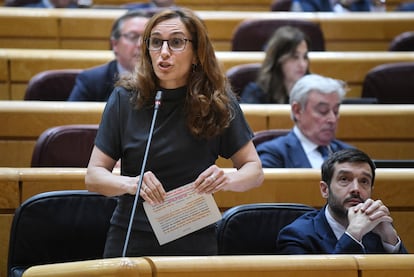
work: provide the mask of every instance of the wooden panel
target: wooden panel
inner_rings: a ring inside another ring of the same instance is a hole
[[[2,83],[8,81],[10,77],[9,76],[8,58],[6,52],[2,50],[0,50],[0,82]]]
[[[413,253],[414,249],[414,238],[413,234],[414,222],[414,216],[413,211],[401,211],[395,210],[393,211],[392,212],[393,224],[398,232],[398,234],[403,242],[409,253]]]
[[[346,142],[362,150],[371,156],[372,159],[391,159],[394,157],[398,157],[398,159],[408,159],[406,160],[414,159],[414,140],[404,141],[405,140],[397,141],[387,141],[389,140],[381,141],[360,141],[351,139],[347,139]]]
[[[380,168],[376,169],[376,173],[375,184],[373,192],[373,198],[381,198],[385,204],[393,210],[403,209],[407,210],[407,209],[414,212],[414,200],[411,195],[414,195],[414,169],[390,169]]]
[[[5,83],[0,83],[0,100],[10,100],[11,98],[9,91],[9,85]]]
[[[389,63],[412,61],[414,61],[414,53],[400,52],[311,52],[309,55],[311,72],[338,79],[345,81],[350,87],[350,89],[347,93],[346,97],[360,97],[362,92],[362,87],[364,79],[368,71],[379,65]]]
[[[214,195],[216,202],[222,211],[237,205],[253,203],[289,202],[296,203],[301,203],[316,207],[322,207],[325,201],[321,196],[319,189],[320,171],[315,169],[265,169],[265,179],[263,183],[260,187],[244,192],[238,192],[220,191]]]
[[[4,152],[4,157],[0,163],[0,166],[15,166],[24,167],[29,166],[35,140],[45,130],[53,126],[72,124],[99,124],[105,103],[93,102],[86,102],[80,103],[60,101],[56,102],[36,101],[0,101],[0,120],[3,124],[3,128],[0,128],[0,149]],[[414,105],[342,105],[337,137],[365,151],[376,159],[414,159],[414,133],[411,127],[411,123],[414,119]],[[267,129],[288,129],[292,127],[293,123],[290,117],[290,105],[241,104],[241,107],[252,130],[257,131]],[[231,167],[231,162],[221,159],[218,163],[222,166]]]
[[[0,232],[0,276],[8,276],[7,271],[7,265],[9,245],[9,240],[11,224],[13,219],[13,215],[11,214],[0,214],[0,227],[1,225]]]
[[[323,255],[297,255],[283,256],[285,255],[249,256],[244,255],[240,256],[221,256],[199,257],[188,257],[184,258],[176,257],[150,257],[155,272],[157,277],[186,277],[193,276],[196,271],[198,276],[236,277],[259,276],[263,277],[272,276],[299,277],[317,277],[329,276],[348,277],[357,277],[358,273],[355,261],[352,256],[340,255],[331,256]]]
[[[350,51],[363,50],[386,51],[389,42],[396,35],[402,32],[411,30],[414,22],[413,12],[361,13],[348,13],[342,14],[321,12],[317,13],[304,13],[256,11],[245,6],[247,10],[197,10],[198,15],[202,18],[206,25],[216,50],[227,51],[231,49],[231,39],[236,26],[246,19],[261,19],[268,18],[291,19],[299,19],[313,21],[320,24],[324,34],[328,51]],[[102,42],[109,40],[109,32],[114,20],[127,10],[120,9],[65,9],[49,10],[9,8],[1,8],[0,13],[0,26],[8,26],[0,28],[0,41],[6,42],[9,37],[37,39],[35,40],[56,38],[59,49],[63,47],[65,40],[71,39],[70,48],[77,48],[76,41],[80,43],[80,48],[89,47],[94,50],[103,50],[108,48],[97,48],[106,45],[101,43],[96,44],[84,43],[84,39],[96,39]],[[35,25],[33,33],[27,28],[21,26]],[[31,43],[24,45],[20,39],[18,47],[25,47]],[[12,17],[14,11],[16,16]]]
[[[60,34],[62,39],[71,38],[102,39],[107,41],[107,45],[109,46],[109,41],[112,25],[115,20],[127,11],[122,9],[116,10],[110,10],[106,9],[104,10],[82,9],[75,12],[69,10],[63,14],[59,12],[60,26]],[[93,19],[93,24],[91,24],[91,19]]]
[[[23,139],[19,140],[15,140],[7,139],[4,140],[0,138],[0,153],[4,153],[6,155],[2,155],[2,159],[0,161],[0,167],[31,167],[31,162],[34,146],[36,142],[36,138],[29,140]]]
[[[262,186],[243,193],[237,192],[227,192],[221,191],[215,194],[216,201],[221,209],[225,209],[242,204],[261,202],[294,202],[301,203],[316,207],[322,207],[326,201],[321,196],[319,188],[320,174],[320,170],[316,169],[286,169],[264,168],[265,175],[265,179]],[[382,199],[385,204],[393,210],[400,210],[402,209],[414,212],[414,203],[412,196],[414,193],[414,171],[411,169],[388,169],[380,168],[376,170],[376,176],[374,192],[374,197]]]
[[[63,50],[59,51],[41,50],[22,51],[17,49],[9,51],[11,73],[10,71],[10,78],[14,81],[27,81],[36,74],[42,71],[51,69],[82,68],[86,68],[105,63],[114,58],[113,54],[109,51],[85,51],[79,52],[75,50]],[[76,59],[72,59],[75,54]]]
[[[348,139],[381,140],[388,139],[392,140],[401,138],[410,139],[414,139],[414,133],[413,129],[408,127],[414,119],[414,105],[342,105],[340,112],[340,119],[337,137],[343,139]]]
[[[37,38],[23,38],[19,37],[13,38],[4,37],[0,37],[0,48],[12,48],[35,49],[60,49],[61,47],[58,38],[45,38],[41,37]]]
[[[30,38],[35,37],[52,38],[56,38],[59,36],[58,27],[58,17],[51,15],[48,9],[32,9],[10,8],[2,8],[0,14],[0,36],[5,37],[21,37]]]
[[[54,126],[70,124],[99,124],[101,116],[105,103],[101,102],[85,102],[45,101],[0,101],[0,121],[3,125],[0,131],[0,137],[16,137],[17,133],[19,137],[36,138],[45,130],[50,127]]]
[[[113,258],[109,259],[94,260],[75,262],[61,263],[46,265],[34,266],[25,271],[24,276],[27,277],[74,277],[109,276],[116,277],[114,276],[131,277],[152,277],[157,275],[153,275],[150,262],[145,258]]]
[[[414,19],[411,13],[402,13],[400,12],[388,13],[357,12],[359,13],[344,13],[339,16],[333,13],[318,13],[318,20],[324,33],[324,36],[330,40],[349,40],[357,41],[363,45],[366,41],[381,41],[390,40],[400,33],[408,30],[412,30],[412,23]]]
[[[3,78],[10,81],[10,89],[9,94],[4,93],[4,98],[8,95],[14,100],[22,100],[28,82],[32,76],[44,70],[51,69],[78,68],[87,68],[105,63],[114,58],[112,51],[106,50],[97,51],[89,50],[49,50],[5,49],[0,52],[0,58],[5,60]],[[380,64],[407,61],[414,61],[414,53],[406,52],[311,52],[309,55],[312,72],[323,75],[343,80],[349,85],[350,89],[347,94],[347,97],[359,97],[361,94],[363,81],[367,72],[374,67]],[[259,63],[263,61],[264,56],[264,52],[235,52],[217,51],[216,54],[219,61],[225,71],[234,66],[247,63]],[[10,69],[5,65],[10,62]]]
[[[0,276],[7,276],[7,265],[8,249],[10,232],[10,228],[13,217],[14,211],[20,204],[19,176],[19,170],[16,168],[0,168],[0,235]],[[2,157],[5,155],[1,155]]]
[[[406,277],[410,277],[414,276],[414,255],[392,255],[392,257],[389,255],[356,255],[354,256],[356,260],[360,274],[359,277],[386,277],[391,276]]]
[[[19,170],[16,168],[8,168],[4,167],[0,169],[0,186],[1,190],[0,197],[0,214],[9,209],[13,209],[17,208],[20,204],[19,178]]]
[[[261,10],[266,11],[270,11],[270,6],[273,1],[271,0],[257,0],[253,1],[249,0],[210,0],[206,1],[206,0],[202,1],[198,0],[199,1],[189,0],[175,0],[175,3],[180,6],[187,7],[196,10],[202,9],[205,10],[230,10],[234,11],[241,10],[260,11]]]
[[[97,40],[89,39],[84,39],[80,40],[74,39],[66,39],[60,42],[62,43],[60,44],[62,49],[85,50],[89,50],[93,49],[100,50],[109,50],[110,48],[110,44],[108,40],[109,39],[95,39]]]
[[[18,81],[20,82],[15,82],[11,81],[10,84],[10,94],[9,92],[10,98],[6,100],[24,100],[25,95],[27,87],[29,80],[25,82]]]
[[[304,203],[318,208],[323,206],[325,202],[319,191],[320,170],[315,169],[264,169],[265,175],[265,180],[261,187],[245,192],[218,192],[214,196],[221,211],[237,205],[250,203],[271,202],[283,202]],[[21,202],[34,195],[42,192],[66,189],[84,189],[84,176],[87,169],[71,168],[1,168],[0,173],[0,180],[20,180],[21,195],[17,189],[11,192],[5,184],[0,185],[0,197],[9,197],[14,194],[19,202],[14,201],[12,209],[1,210],[5,217],[0,216],[0,223],[10,222],[13,211]],[[411,198],[414,193],[414,171],[410,169],[376,169],[377,173],[373,197],[382,199],[390,209],[397,230],[404,243],[409,250],[414,251],[414,239],[411,232],[414,227],[414,203]],[[8,241],[9,229],[0,229],[0,241],[3,239]],[[7,253],[2,247],[7,244],[0,243],[0,260],[4,261]],[[119,174],[118,168],[114,173]],[[0,273],[6,270],[0,269]],[[8,199],[6,203],[12,202]],[[225,169],[229,171],[234,169]]]
[[[22,184],[22,193],[21,191],[22,202],[35,195],[44,192],[58,190],[84,190],[86,189],[84,181],[84,177],[86,173],[86,168],[67,168],[66,170],[63,168],[59,169],[51,168],[19,168],[20,176],[20,180]]]
[[[392,139],[405,138],[409,140],[414,139],[414,133],[412,129],[408,127],[414,119],[414,105],[385,105],[377,104],[375,105],[342,105],[340,109],[340,116],[337,133],[337,137],[341,139],[350,139],[373,140],[380,141],[386,139]],[[290,109],[289,105],[268,104],[266,108],[269,114],[269,129],[282,128],[288,128],[292,126],[292,122],[290,118]]]
[[[190,0],[175,0],[176,5],[182,7],[186,7],[195,10],[209,10],[226,11],[224,10],[233,11],[270,11],[270,6],[273,1],[269,0],[259,0],[255,1],[247,0],[202,0],[204,1],[196,0],[198,1]],[[93,2],[96,7],[118,7],[123,4],[130,3],[130,1],[126,0],[94,0]],[[400,0],[388,0],[386,4],[387,4],[387,11],[393,11],[402,1]]]

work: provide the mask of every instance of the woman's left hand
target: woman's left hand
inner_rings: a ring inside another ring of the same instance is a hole
[[[213,165],[201,173],[194,183],[196,190],[200,193],[212,194],[219,191],[223,189],[223,187],[229,182],[228,178],[224,172],[224,170],[220,168],[216,165]]]

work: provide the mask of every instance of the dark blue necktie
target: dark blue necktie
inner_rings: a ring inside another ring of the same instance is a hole
[[[330,153],[330,152],[328,148],[328,146],[318,146],[317,150],[321,153],[323,159],[326,160],[328,157]]]

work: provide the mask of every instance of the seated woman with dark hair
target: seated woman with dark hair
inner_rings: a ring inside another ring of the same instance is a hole
[[[310,44],[309,40],[303,32],[296,27],[288,26],[284,26],[277,29],[270,39],[266,49],[266,55],[258,74],[256,82],[252,82],[247,85],[242,92],[240,102],[243,103],[274,103],[285,104],[289,102],[289,91],[297,80],[309,72],[309,64],[308,53]]]

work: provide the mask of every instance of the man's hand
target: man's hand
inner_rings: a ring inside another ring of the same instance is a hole
[[[390,216],[388,208],[379,200],[375,201],[371,199],[367,199],[364,203],[361,203],[353,207],[348,210],[348,216],[349,224],[346,231],[359,241],[361,241],[363,236],[371,230],[380,235],[383,240],[390,243],[388,240],[394,240],[391,238],[395,237],[398,240],[395,235],[395,230],[394,232],[394,236],[391,233],[390,226],[394,230],[391,224],[393,220]]]

